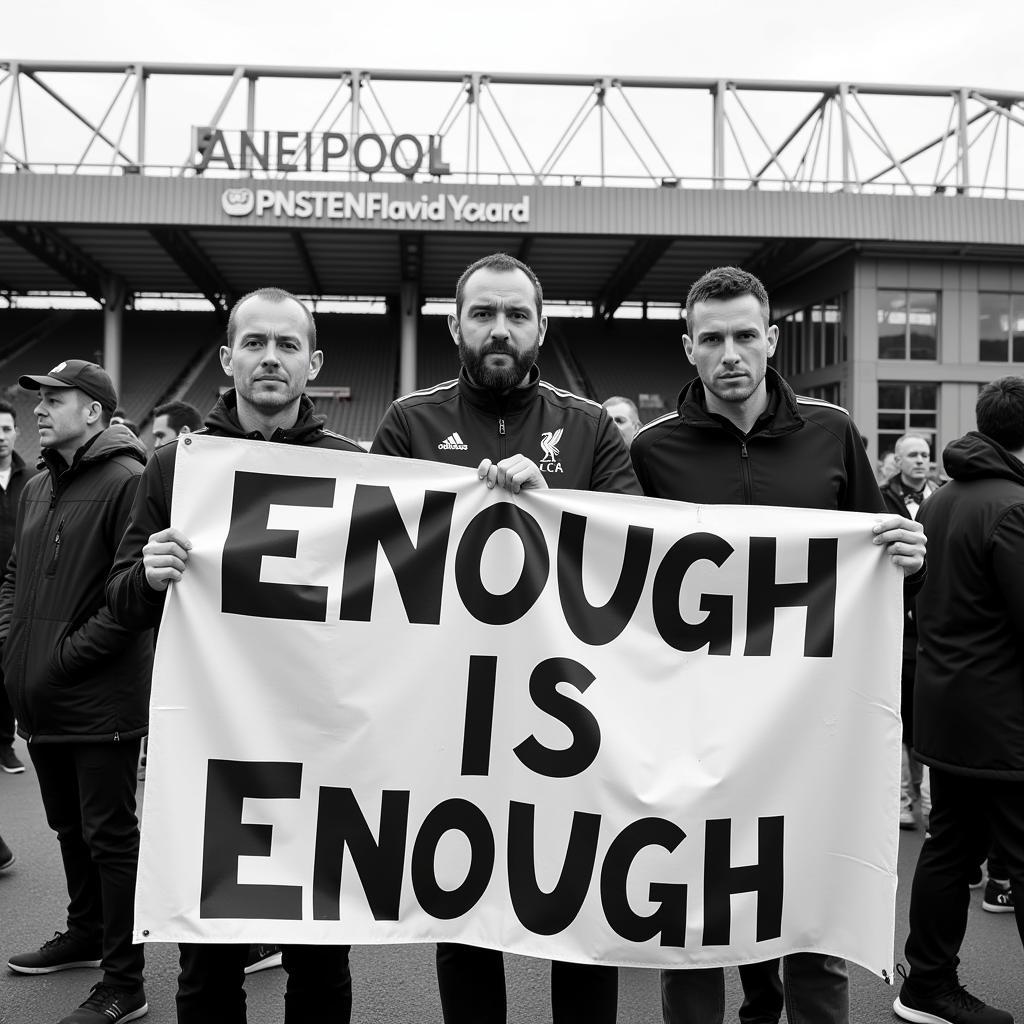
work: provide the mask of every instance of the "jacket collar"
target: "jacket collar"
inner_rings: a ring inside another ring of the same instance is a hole
[[[113,424],[98,432],[76,451],[70,466],[52,449],[46,448],[42,450],[37,468],[48,469],[55,478],[67,471],[77,471],[84,466],[106,460],[119,455],[125,455],[145,464],[146,460],[146,451],[142,444],[132,431],[120,424]]]
[[[514,388],[504,394],[479,386],[470,380],[464,366],[460,371],[458,382],[460,395],[470,404],[488,413],[506,415],[517,412],[530,405],[536,397],[540,376],[539,369],[535,363],[530,369],[526,386]]]
[[[206,418],[205,425],[210,433],[222,436],[263,440],[263,435],[258,432],[247,432],[239,422],[237,412],[237,395],[234,389],[230,389],[222,395]],[[298,444],[302,445],[307,444],[315,437],[323,433],[323,418],[315,413],[315,407],[311,399],[304,394],[300,398],[298,413],[295,424],[289,428],[278,428],[270,439],[276,443]]]
[[[805,421],[799,410],[794,392],[783,378],[773,368],[767,367],[765,379],[768,396],[768,405],[747,435],[781,436],[801,429]],[[678,410],[681,421],[689,426],[704,429],[719,429],[743,436],[741,431],[727,419],[708,411],[703,384],[698,376],[681,389],[678,400]]]

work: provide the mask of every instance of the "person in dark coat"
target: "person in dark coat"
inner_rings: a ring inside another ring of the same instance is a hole
[[[14,447],[18,435],[15,406],[5,400],[0,400],[0,572],[6,566],[13,548],[16,517],[21,493],[30,475],[23,460]],[[15,715],[0,674],[0,770],[12,775],[24,773],[24,766],[13,750],[15,734]],[[4,858],[0,849],[0,862]]]
[[[144,949],[132,943],[133,909],[139,842],[136,808],[136,765],[147,724],[152,652],[152,633],[127,630],[114,621],[104,601],[106,576],[125,526],[145,460],[145,449],[126,427],[108,424],[117,401],[113,384],[103,369],[94,363],[73,359],[61,362],[46,374],[20,377],[21,387],[40,393],[36,413],[45,471],[27,482],[19,502],[14,547],[0,593],[0,636],[6,685],[36,772],[48,824],[58,836],[69,895],[67,929],[34,951],[11,956],[7,965],[16,972],[35,976],[74,967],[102,966],[103,977],[80,1008],[63,1019],[62,1024],[114,1024],[143,1016],[148,1010],[143,984]]]
[[[910,971],[894,1004],[895,1014],[908,1021],[946,1021],[955,1024],[1012,1024],[1012,1014],[985,1005],[958,982],[958,955],[967,925],[970,880],[994,840],[1002,852],[1013,889],[1024,891],[1024,523],[1024,378],[1008,376],[983,387],[976,406],[978,428],[946,447],[942,461],[951,481],[927,500],[917,516],[931,539],[929,573],[917,602],[919,646],[915,698],[914,742],[916,756],[930,767],[932,799],[930,834],[922,848],[911,889],[910,930],[905,949]],[[1015,906],[1017,928],[1024,945],[1024,907]]]

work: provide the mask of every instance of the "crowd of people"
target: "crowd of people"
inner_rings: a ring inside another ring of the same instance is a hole
[[[981,389],[977,429],[948,447],[944,462],[950,484],[929,484],[929,439],[910,433],[896,443],[892,472],[881,491],[859,432],[844,409],[797,395],[769,363],[779,338],[762,282],[736,267],[711,270],[688,291],[683,347],[698,375],[682,389],[676,410],[642,427],[633,401],[614,395],[601,406],[546,384],[537,365],[547,326],[541,283],[526,263],[499,253],[474,263],[460,277],[449,325],[460,363],[458,378],[395,400],[382,418],[370,452],[476,468],[481,485],[513,491],[559,487],[709,503],[780,506],[875,513],[872,538],[903,572],[906,611],[902,686],[904,745],[900,825],[928,829],[912,890],[906,976],[894,1009],[903,1020],[944,1024],[1012,1024],[1012,1016],[967,993],[956,974],[969,893],[988,861],[987,909],[1012,912],[1024,942],[1024,911],[1012,899],[1024,880],[1024,378],[1003,378]],[[69,898],[65,928],[37,949],[9,956],[10,970],[39,975],[74,967],[100,967],[103,977],[61,1024],[113,1024],[145,1016],[144,947],[130,941],[139,835],[136,793],[147,723],[153,643],[167,591],[188,572],[191,543],[171,522],[177,437],[200,428],[222,437],[361,452],[359,444],[325,429],[304,391],[323,365],[313,315],[297,298],[274,287],[241,298],[231,311],[219,360],[232,385],[205,418],[179,401],[154,409],[152,454],[120,415],[111,378],[96,364],[72,358],[18,383],[39,396],[35,414],[42,450],[41,472],[33,475],[14,450],[18,427],[14,407],[0,402],[0,553],[8,566],[0,592],[0,639],[5,687],[0,687],[0,769],[13,774],[24,770],[13,749],[14,726],[27,741],[48,824],[58,838]],[[180,1024],[234,1024],[245,1021],[245,972],[279,962],[286,972],[284,1021],[350,1020],[352,993],[348,946],[181,944],[176,1009]],[[846,1024],[850,1019],[848,967],[837,956],[808,952],[741,967],[743,1022],[779,1021],[785,1007],[790,1023]],[[445,1024],[505,1022],[507,1005],[502,953],[493,950],[441,942],[435,956]],[[617,999],[616,967],[552,962],[551,999],[554,1023],[614,1024]],[[666,1024],[713,1024],[724,1019],[724,973],[718,968],[662,971],[662,1004]],[[541,435],[560,438],[564,473],[547,475],[532,454]],[[16,853],[0,838],[0,871],[14,863]],[[461,443],[441,446],[437,439],[455,434]]]

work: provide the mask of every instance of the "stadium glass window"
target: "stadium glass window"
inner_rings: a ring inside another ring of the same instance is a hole
[[[803,372],[804,362],[804,331],[805,315],[802,309],[783,317],[777,321],[779,335],[774,362],[775,368],[785,377],[791,377]]]
[[[979,296],[979,361],[1006,362],[1024,362],[1024,295],[1016,294],[981,292]]]
[[[928,439],[933,452],[937,451],[938,385],[933,383],[915,383],[879,382],[878,387],[878,440],[880,456],[894,449],[895,443],[901,435],[912,430],[919,433]]]
[[[880,290],[878,292],[878,351],[880,359],[936,360],[937,356],[938,330],[938,293],[933,291]]]
[[[838,298],[834,298],[810,308],[807,312],[810,321],[812,337],[810,369],[818,369],[836,365],[841,361],[841,306]]]

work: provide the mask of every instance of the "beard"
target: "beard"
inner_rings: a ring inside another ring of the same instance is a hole
[[[481,387],[496,391],[507,391],[516,386],[525,378],[536,361],[539,353],[539,332],[537,337],[529,348],[519,351],[501,341],[492,341],[485,344],[478,353],[471,351],[460,336],[458,344],[460,359],[471,380]],[[511,360],[511,365],[504,367],[489,367],[485,362],[487,355],[500,354],[507,355]]]

